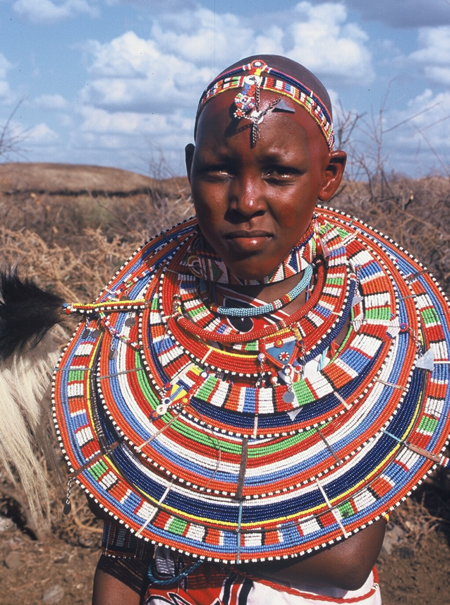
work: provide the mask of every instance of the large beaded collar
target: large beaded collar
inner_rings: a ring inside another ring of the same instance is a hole
[[[199,232],[193,218],[153,238],[130,258],[92,305],[78,306],[85,316],[63,354],[54,375],[54,412],[57,431],[73,478],[102,506],[140,537],[201,558],[230,563],[299,556],[346,538],[394,508],[438,465],[450,466],[443,453],[450,430],[448,301],[426,269],[389,239],[350,216],[324,207],[318,213],[313,263],[315,275],[307,303],[298,311],[242,332],[216,312],[199,293],[199,278],[192,270],[193,243]],[[330,347],[344,328],[346,338],[330,356]],[[328,363],[320,362],[328,350]]]

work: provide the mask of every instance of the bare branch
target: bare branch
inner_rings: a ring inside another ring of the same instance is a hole
[[[0,158],[7,158],[10,154],[17,155],[23,155],[24,150],[21,146],[24,140],[28,138],[32,130],[32,128],[20,131],[18,134],[13,131],[12,124],[13,118],[24,101],[23,97],[17,103],[4,124],[0,130]]]

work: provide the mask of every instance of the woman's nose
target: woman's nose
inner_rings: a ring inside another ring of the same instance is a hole
[[[241,177],[239,178],[235,178],[230,191],[230,197],[229,206],[230,210],[237,212],[245,217],[252,216],[257,213],[263,213],[265,206],[263,198],[262,186],[261,179],[246,177],[248,178]]]

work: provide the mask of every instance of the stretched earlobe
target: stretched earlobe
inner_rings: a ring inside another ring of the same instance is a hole
[[[319,193],[318,197],[320,201],[328,201],[336,192],[342,180],[345,168],[347,158],[347,154],[341,150],[331,151],[330,155],[329,162],[324,172],[324,178]]]
[[[191,176],[190,178],[192,164],[193,160],[193,156],[195,151],[195,146],[191,143],[192,144],[188,144],[185,148],[185,161],[186,165],[187,175],[189,182],[191,182]]]

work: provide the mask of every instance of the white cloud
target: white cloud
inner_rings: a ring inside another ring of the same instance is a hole
[[[32,127],[27,127],[24,123],[13,118],[8,121],[8,127],[6,133],[5,144],[3,150],[3,160],[14,160],[27,158],[30,151],[36,150],[40,148],[45,148],[45,153],[57,150],[57,145],[60,141],[60,136],[44,123],[40,123]],[[0,122],[1,127],[6,121]]]
[[[59,141],[59,134],[50,128],[44,123],[40,123],[30,129],[25,138],[26,144],[30,144],[36,146],[46,146],[53,145]]]
[[[269,53],[280,52],[283,38],[283,31],[278,27],[271,27],[263,32],[258,32],[249,21],[233,14],[216,14],[207,9],[199,8],[197,10],[176,15],[165,15],[159,22],[154,24],[151,33],[152,37],[164,53],[173,54],[200,65],[214,66],[214,70],[226,67],[228,63],[243,57],[260,52]]]
[[[446,0],[378,0],[375,2],[356,0],[346,0],[348,6],[359,12],[364,19],[375,20],[382,22],[391,27],[402,28],[411,28],[425,26],[435,26],[443,24],[450,24],[450,3]]]
[[[94,76],[122,78],[145,77],[148,72],[152,67],[152,61],[158,58],[158,52],[153,42],[139,38],[134,32],[129,31],[107,43],[103,44],[96,41],[91,41],[86,49],[93,55],[94,59],[89,69],[89,73]]]
[[[303,64],[316,74],[336,84],[367,83],[371,82],[375,76],[372,64],[372,57],[366,46],[369,37],[359,26],[353,23],[347,23],[347,11],[344,5],[327,3],[315,6],[308,2],[301,2],[295,7],[300,18],[290,26],[289,30],[293,43],[292,47],[288,49],[288,56]]]
[[[329,2],[317,6],[305,1],[297,4],[289,13],[289,18],[282,12],[271,15],[272,26],[265,21],[252,20],[231,14],[218,14],[202,7],[194,11],[163,16],[152,28],[151,35],[162,52],[180,57],[197,65],[214,66],[214,72],[232,62],[249,55],[261,53],[268,54],[283,54],[300,62],[320,76],[338,80],[342,83],[367,83],[373,80],[374,74],[371,55],[367,47],[368,37],[358,25],[348,22],[348,13],[343,3],[334,4]]]
[[[0,80],[2,80],[6,79],[8,71],[12,68],[12,64],[8,61],[4,55],[0,53]]]
[[[0,53],[0,101],[2,104],[6,104],[14,102],[15,97],[10,88],[9,84],[7,80],[7,76],[9,71],[13,66],[6,58],[3,54]]]
[[[12,92],[8,82],[0,80],[0,103],[3,105],[9,105],[15,101],[16,101],[16,97],[13,92]]]
[[[0,99],[7,99],[11,93],[9,86],[9,84],[5,81],[1,81],[0,79]]]
[[[106,44],[96,42],[90,43],[90,50],[94,55],[94,60],[89,71],[93,77],[81,92],[81,98],[84,103],[117,111],[153,112],[170,113],[181,107],[195,107],[198,95],[212,74],[210,70],[198,67],[193,63],[171,54],[164,54],[154,40],[143,40],[133,32],[128,32]]]
[[[168,115],[156,114],[142,114],[130,112],[116,112],[113,114],[107,111],[93,107],[85,106],[80,109],[80,113],[83,119],[81,130],[85,132],[107,134],[115,134],[131,136],[154,135],[164,137],[170,132],[183,133],[186,137],[193,131],[193,119],[183,117],[180,113],[176,113]]]
[[[424,76],[430,80],[441,84],[450,85],[450,26],[442,26],[434,28],[424,28],[419,31],[418,45],[419,49],[412,53],[409,58],[415,66],[418,66],[422,71]]]
[[[77,134],[76,147],[84,146],[88,149],[104,148],[108,152],[114,150],[122,159],[122,164],[131,169],[136,168],[136,163],[139,159],[139,165],[143,158],[148,160],[152,149],[162,150],[164,160],[168,162],[174,170],[174,174],[184,174],[184,157],[183,150],[186,143],[192,141],[193,125],[193,119],[185,117],[178,112],[171,114],[147,114],[128,112],[119,112],[111,113],[105,110],[89,106],[83,106],[79,111],[82,121],[81,125]]]
[[[448,168],[450,157],[450,91],[435,93],[430,89],[425,89],[422,93],[410,100],[404,108],[387,111],[383,117],[383,141],[382,156],[386,158],[387,167],[394,170],[398,173],[413,174],[417,177],[426,175],[434,171],[440,173],[448,173]],[[373,148],[374,138],[369,131],[367,140],[363,144],[364,153],[373,153],[373,157],[377,158],[377,149]]]
[[[421,141],[431,145],[438,152],[441,150],[450,151],[450,91],[440,92],[436,94],[430,89],[426,89],[424,92],[409,101],[405,110],[401,111],[392,111],[389,117],[389,123],[393,126],[407,120],[402,136],[403,140],[411,139],[415,141]]]
[[[157,12],[178,12],[188,10],[194,10],[198,4],[198,3],[191,0],[164,0],[163,2],[160,0],[105,0],[106,6],[127,5],[132,5],[137,7],[141,7],[145,9],[151,9],[152,13]]]
[[[445,85],[450,85],[450,66],[446,67],[432,66],[426,66],[425,69],[425,74],[427,78],[435,82]]]
[[[99,14],[98,10],[95,6],[91,6],[86,0],[65,0],[61,3],[56,3],[49,0],[17,0],[13,5],[14,11],[22,18],[37,24],[48,24],[57,22],[72,18],[78,14],[87,14],[93,17]]]
[[[42,94],[34,100],[33,105],[40,109],[48,111],[65,111],[68,107],[68,103],[61,94]]]
[[[346,172],[347,176],[358,180],[366,178],[368,173],[374,174],[383,165],[386,173],[404,174],[417,178],[435,173],[448,175],[450,162],[450,91],[436,92],[428,88],[405,103],[397,103],[391,108],[385,107],[378,113],[374,112],[364,117],[356,107],[350,113],[345,108],[342,114],[339,105],[335,105],[335,121],[337,125],[349,118],[349,124],[360,115],[350,137],[344,147],[349,155]],[[333,102],[336,100],[332,91]]]
[[[404,29],[425,26],[433,26],[445,24],[450,24],[450,4],[448,0],[379,0],[375,1],[363,0],[345,0],[345,4],[348,8],[358,12],[362,20],[377,21],[391,27]],[[152,12],[177,13],[187,9],[192,10],[202,2],[187,0],[105,0],[107,5],[131,5],[145,9],[150,8]],[[273,2],[269,9],[269,1],[265,2],[253,3],[252,19],[258,19],[263,14],[277,6]],[[328,0],[329,3],[342,4],[344,0]],[[232,8],[237,2],[223,2]],[[323,4],[323,0],[311,0],[315,4]],[[213,2],[209,1],[210,7]]]

